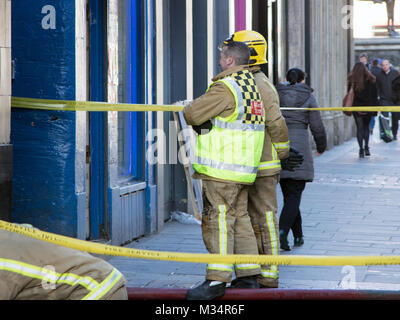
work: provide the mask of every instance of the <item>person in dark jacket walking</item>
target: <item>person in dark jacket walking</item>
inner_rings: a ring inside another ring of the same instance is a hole
[[[386,59],[382,61],[382,70],[377,76],[377,85],[379,100],[379,106],[394,106],[392,99],[392,83],[395,78],[399,75],[399,71],[390,67],[390,62]],[[392,112],[392,131],[394,140],[397,140],[399,113],[397,112]],[[386,117],[388,116],[388,112],[381,112]]]
[[[376,78],[377,76],[381,71],[380,61],[378,59],[374,59],[371,66],[370,71]],[[378,113],[374,113],[371,118],[371,120],[369,124],[370,135],[373,135],[373,131],[375,126],[376,120],[375,118],[377,114]]]
[[[399,106],[400,104],[400,75],[393,80],[392,85],[392,101],[394,105]],[[397,137],[396,137],[398,129],[398,123],[400,116],[399,118],[400,113],[398,112],[393,113],[392,111],[392,129],[394,139],[397,140]]]
[[[382,70],[381,65],[380,67],[379,61],[378,59],[374,59],[372,65],[370,69],[370,71],[376,78],[377,76]]]
[[[292,230],[294,238],[294,246],[301,246],[304,242],[302,228],[302,220],[300,210],[301,197],[307,182],[312,182],[314,177],[314,171],[313,158],[308,129],[310,128],[317,148],[317,155],[321,155],[326,150],[327,144],[327,139],[325,129],[319,111],[282,111],[284,117],[289,131],[289,137],[291,145],[304,155],[304,160],[301,166],[292,171],[281,170],[280,183],[284,199],[284,203],[279,220],[280,238],[280,248],[289,252],[290,248],[287,238],[289,231]],[[279,84],[276,86],[280,99],[280,106],[294,108],[317,108],[318,104],[312,93],[314,91],[308,85],[304,83],[305,78],[305,74],[302,70],[294,68],[289,70],[286,76],[288,84]]]
[[[360,62],[361,63],[356,63],[352,70],[348,76],[348,91],[352,87],[354,91],[354,97],[353,106],[377,106],[377,100],[376,77],[366,68],[364,64]],[[369,141],[369,124],[374,113],[370,112],[353,112],[353,117],[354,117],[357,129],[357,138],[359,146],[359,157],[364,159],[364,156],[370,156]]]

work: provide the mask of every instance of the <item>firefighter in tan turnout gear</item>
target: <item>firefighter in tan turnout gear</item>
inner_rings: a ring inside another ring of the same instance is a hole
[[[87,253],[53,244],[16,233],[0,229],[0,300],[127,300],[126,280],[120,272],[108,263]]]
[[[203,179],[203,202],[202,231],[204,243],[209,252],[222,255],[231,254],[258,254],[257,244],[247,209],[248,187],[255,181],[261,157],[264,139],[265,117],[260,94],[255,84],[254,77],[247,67],[250,56],[249,48],[245,44],[232,41],[219,47],[221,51],[220,65],[222,72],[216,76],[206,93],[184,108],[184,115],[188,124],[193,126],[199,133],[196,144],[195,159],[193,165],[195,172],[194,178]],[[260,265],[254,264],[237,265],[209,263],[206,270],[206,281],[198,287],[188,290],[187,300],[210,300],[224,295],[226,286],[231,280],[235,268],[236,276],[257,285],[257,278],[261,271]]]
[[[256,237],[260,254],[279,255],[279,230],[277,214],[277,197],[276,192],[281,166],[290,171],[302,163],[303,157],[294,150],[290,150],[290,145],[286,123],[281,113],[278,94],[274,86],[262,71],[260,65],[267,63],[266,57],[267,45],[265,38],[256,31],[239,31],[226,41],[239,41],[249,45],[251,55],[249,64],[262,98],[265,116],[265,135],[263,152],[255,183],[249,187],[248,210]],[[259,280],[260,287],[278,288],[279,271],[277,265],[262,265]],[[245,279],[238,278],[231,283],[231,288],[253,288]]]

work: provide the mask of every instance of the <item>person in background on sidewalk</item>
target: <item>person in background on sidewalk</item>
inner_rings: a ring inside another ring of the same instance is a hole
[[[400,106],[400,75],[393,80],[392,85],[392,101],[395,106]],[[395,112],[396,116],[394,118],[395,123],[394,121],[393,123],[393,112],[392,115],[392,130],[393,134],[398,131],[399,112]],[[397,137],[394,136],[394,139],[397,140]]]
[[[359,61],[361,62],[369,69],[371,68],[371,64],[368,61],[368,55],[365,53],[361,53],[359,57]]]
[[[254,183],[262,154],[264,140],[265,120],[263,103],[253,75],[249,70],[250,50],[247,45],[241,42],[230,41],[220,46],[220,65],[222,72],[215,77],[207,92],[185,107],[183,113],[187,124],[196,127],[209,123],[209,130],[203,128],[197,138],[193,167],[195,171],[194,178],[203,180],[203,201],[202,230],[203,240],[209,253],[222,255],[235,254],[249,254],[258,255],[257,243],[247,209],[248,201],[248,186]],[[186,300],[211,300],[224,295],[226,286],[232,280],[233,268],[235,268],[236,276],[253,287],[258,287],[258,277],[262,271],[259,264],[246,264],[240,265],[209,263],[206,270],[206,282],[187,291]]]
[[[353,106],[361,107],[364,106],[377,106],[378,103],[377,98],[376,79],[374,75],[370,73],[363,63],[360,62],[355,64],[352,70],[348,76],[348,92],[352,86],[354,93],[354,97]],[[364,156],[370,156],[369,141],[370,131],[370,124],[372,116],[377,114],[370,112],[353,112],[353,117],[354,117],[357,129],[357,139],[359,146],[359,157],[364,159]]]
[[[256,31],[243,31],[235,32],[228,41],[239,41],[245,43],[249,46],[251,54],[250,61],[250,70],[253,74],[263,102],[265,117],[265,134],[263,152],[255,183],[249,187],[248,210],[257,241],[259,253],[266,255],[279,255],[279,230],[277,212],[278,208],[276,191],[281,167],[292,171],[302,161],[292,163],[296,156],[288,157],[291,153],[287,126],[280,109],[278,94],[274,86],[261,69],[261,65],[266,64],[267,43],[264,37]],[[261,265],[261,274],[258,280],[260,287],[277,288],[279,283],[279,265]],[[231,282],[231,288],[250,288],[239,277]]]
[[[372,63],[372,65],[370,69],[370,72],[376,77],[377,77],[379,73],[380,73],[382,69],[381,67],[378,59],[374,59]]]
[[[379,106],[393,106],[392,95],[392,84],[393,80],[399,76],[399,71],[393,68],[391,68],[390,61],[385,58],[382,62],[382,69],[376,78],[379,100]],[[397,140],[398,123],[399,117],[399,112],[392,112],[392,125],[393,123],[392,130],[394,140]],[[388,117],[388,112],[381,112],[386,117]]]
[[[378,59],[374,59],[371,66],[370,71],[376,78],[381,71],[380,61]],[[378,113],[373,113],[370,121],[369,126],[370,135],[373,135],[373,131],[376,123],[376,114]]]
[[[317,147],[317,155],[321,155],[326,150],[327,144],[327,138],[321,115],[319,111],[295,111],[291,110],[282,112],[288,126],[290,145],[304,155],[304,160],[301,166],[292,172],[285,170],[281,170],[280,183],[283,195],[284,202],[279,221],[280,243],[281,249],[287,251],[291,251],[287,238],[289,231],[292,230],[294,238],[294,246],[300,246],[304,243],[302,227],[302,221],[300,209],[301,198],[307,182],[312,182],[314,177],[314,171],[313,156],[309,136],[309,127]],[[317,108],[318,104],[312,93],[314,91],[305,82],[305,74],[301,69],[293,68],[288,71],[286,77],[288,83],[276,85],[277,90],[279,95],[281,107],[300,108]]]

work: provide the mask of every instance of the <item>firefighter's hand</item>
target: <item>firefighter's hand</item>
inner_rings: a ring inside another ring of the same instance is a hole
[[[209,133],[209,132],[212,128],[212,124],[210,120],[207,121],[201,125],[197,126],[192,126],[194,131],[199,135],[203,135]]]
[[[304,156],[299,151],[292,147],[291,146],[289,153],[289,157],[285,159],[281,160],[281,166],[283,170],[291,171],[295,171],[295,167],[296,168],[300,167],[304,160]]]
[[[192,101],[190,100],[180,100],[182,101],[177,101],[172,104],[174,105],[183,106],[185,107],[191,104]]]

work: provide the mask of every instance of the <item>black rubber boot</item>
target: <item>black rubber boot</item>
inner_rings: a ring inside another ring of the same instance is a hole
[[[370,147],[365,147],[365,156],[369,156],[367,157],[371,156],[371,154],[369,148]]]
[[[299,247],[303,245],[304,244],[304,240],[303,237],[295,237],[294,240],[294,245],[295,247]]]
[[[206,280],[204,283],[197,287],[192,289],[189,289],[186,295],[186,300],[212,300],[222,296],[225,294],[226,283],[224,282],[222,283],[214,281]]]
[[[291,251],[289,244],[288,245],[287,234],[283,231],[285,230],[281,230],[279,231],[280,235],[280,245],[281,249],[285,250],[286,251]]]
[[[230,288],[237,289],[256,289],[260,288],[260,286],[258,282],[258,275],[256,275],[254,276],[242,277],[234,279],[231,283]]]

